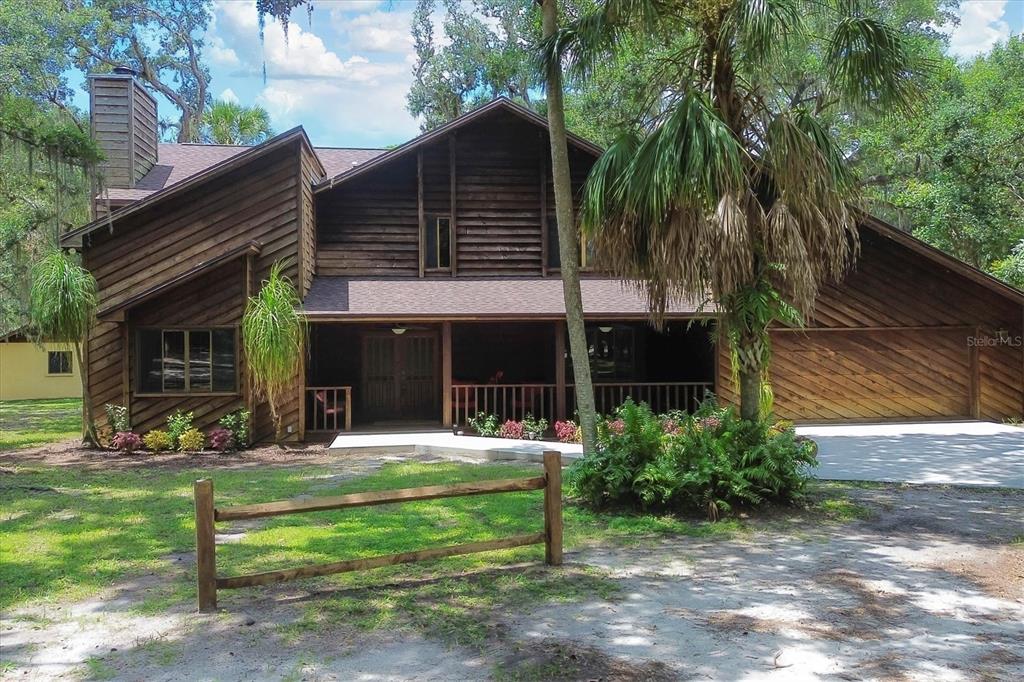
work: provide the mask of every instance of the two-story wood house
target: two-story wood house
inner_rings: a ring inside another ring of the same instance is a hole
[[[200,428],[244,404],[254,409],[258,437],[272,433],[267,406],[253,404],[238,332],[244,305],[275,261],[283,260],[303,299],[310,326],[308,351],[284,418],[291,439],[343,427],[346,417],[357,426],[461,423],[480,410],[506,417],[572,417],[574,400],[567,351],[547,134],[544,119],[506,100],[497,100],[392,150],[314,148],[300,127],[253,147],[157,143],[155,102],[128,72],[91,77],[92,129],[106,152],[107,195],[97,200],[97,220],[63,236],[62,246],[79,250],[100,286],[100,317],[87,345],[89,385],[97,415],[105,403],[128,404],[135,429],[157,428],[173,410],[192,410]],[[776,330],[773,376],[777,414],[803,421],[1014,417],[1024,410],[1022,331],[1024,294],[880,221],[869,219],[861,226],[862,254],[846,281],[826,286],[806,330]],[[598,407],[607,412],[628,395],[660,410],[691,408],[708,390],[733,400],[726,350],[715,346],[713,309],[699,314],[697,305],[675,307],[662,331],[648,325],[644,300],[624,284],[588,270],[582,284]],[[575,136],[569,141],[573,183],[578,192],[601,149]]]

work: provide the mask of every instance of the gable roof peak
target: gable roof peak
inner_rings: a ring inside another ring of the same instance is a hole
[[[546,118],[502,95],[487,103],[460,115],[449,122],[420,135],[368,161],[330,177],[325,178],[314,186],[315,193],[324,191],[398,158],[424,145],[446,136],[471,123],[479,120],[497,111],[506,111],[522,119],[547,131],[548,125]],[[567,133],[568,143],[598,157],[604,151],[601,147],[573,133]]]

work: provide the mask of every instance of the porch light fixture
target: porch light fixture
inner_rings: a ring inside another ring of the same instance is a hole
[[[599,326],[598,328],[600,332],[605,333],[609,333],[613,330],[613,326]]]
[[[406,328],[399,325],[399,326],[392,327],[391,330],[395,335],[399,335],[399,336],[403,334],[407,331]]]

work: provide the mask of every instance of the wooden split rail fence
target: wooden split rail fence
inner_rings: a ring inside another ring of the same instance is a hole
[[[196,525],[198,603],[200,611],[207,612],[217,609],[217,590],[256,586],[301,578],[377,568],[392,565],[544,543],[546,564],[560,566],[562,559],[561,457],[558,451],[545,451],[544,456],[544,475],[536,477],[483,481],[359,493],[297,501],[283,501],[219,508],[214,506],[212,479],[201,479],[194,482]],[[216,568],[215,522],[262,518],[290,514],[466,496],[527,491],[544,489],[544,531],[498,539],[401,553],[229,577],[218,576]]]

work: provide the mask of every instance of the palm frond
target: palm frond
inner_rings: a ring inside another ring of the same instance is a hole
[[[538,45],[538,66],[541,73],[548,73],[554,64],[560,63],[567,74],[573,77],[586,78],[592,74],[595,65],[609,54],[628,33],[638,31],[642,33],[652,32],[667,12],[669,5],[663,0],[605,0],[595,9],[568,23]]]
[[[30,293],[29,314],[35,333],[42,339],[62,343],[80,343],[85,339],[94,320],[98,300],[97,285],[91,273],[74,262],[70,256],[63,251],[55,250],[45,256],[33,267]]]
[[[839,6],[843,12],[829,39],[824,62],[829,83],[841,100],[850,107],[879,111],[912,111],[919,89],[918,78],[929,66],[915,58],[908,42],[900,32],[882,21],[866,16],[858,11],[857,2],[842,2]]]
[[[805,29],[799,0],[740,0],[731,8],[730,19],[735,28],[743,59],[751,64],[760,65],[770,62],[787,47],[790,37]]]

